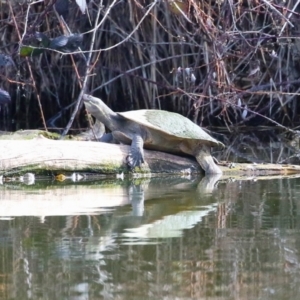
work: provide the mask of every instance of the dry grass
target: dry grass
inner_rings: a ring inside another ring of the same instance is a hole
[[[87,14],[83,15],[75,3],[70,4],[66,21],[72,32],[85,34],[81,49],[87,54],[93,41],[93,51],[89,65],[89,79],[85,83],[86,63],[79,54],[63,54],[49,50],[38,56],[23,58],[18,55],[19,42],[31,45],[33,34],[37,31],[42,32],[53,38],[63,34],[63,29],[53,9],[53,1],[9,6],[4,4],[0,7],[1,19],[0,33],[3,42],[1,52],[12,56],[17,68],[1,73],[0,86],[10,92],[13,104],[8,109],[2,109],[0,125],[10,128],[64,127],[72,115],[72,108],[64,109],[77,99],[83,82],[94,95],[102,97],[114,110],[125,110],[143,108],[160,108],[178,112],[192,119],[200,125],[217,125],[230,127],[245,124],[274,124],[273,119],[277,124],[291,127],[298,123],[299,116],[299,67],[300,45],[298,25],[300,18],[298,1],[235,0],[231,1],[196,0],[168,1],[127,1],[118,1],[113,7],[108,7],[113,1],[103,1],[104,7],[97,6],[100,1],[89,2]],[[72,126],[79,127],[85,124],[79,114]],[[94,22],[100,12],[100,25]],[[14,126],[8,123],[9,119],[14,119]]]

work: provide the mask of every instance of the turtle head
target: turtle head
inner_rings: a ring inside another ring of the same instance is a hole
[[[83,100],[86,108],[88,112],[92,114],[93,116],[93,112],[101,109],[101,103],[103,103],[101,99],[97,98],[87,94],[84,94],[83,96]]]
[[[83,94],[83,99],[87,112],[89,113],[96,118],[96,120],[100,121],[100,122],[105,124],[110,130],[113,130],[115,121],[118,117],[118,115],[114,112],[99,98],[97,98],[87,94]]]

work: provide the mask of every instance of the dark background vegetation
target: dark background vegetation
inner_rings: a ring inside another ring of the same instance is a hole
[[[202,126],[225,126],[230,130],[239,126],[277,125],[273,122],[292,128],[299,124],[300,43],[299,34],[300,8],[296,0],[252,1],[205,0],[159,1],[87,1],[87,7],[83,15],[82,10],[83,1],[56,0],[31,2],[10,0],[0,2],[0,53],[11,57],[15,65],[1,65],[0,87],[11,94],[11,103],[1,106],[0,117],[0,129],[11,130],[32,128],[63,129],[69,121],[82,87],[85,77],[89,75],[86,85],[88,92],[100,97],[116,111],[147,108],[156,108],[179,112]],[[46,49],[37,55],[19,55],[23,46],[36,46],[36,31],[52,39],[66,35],[62,16],[72,34],[82,34],[83,39],[79,50],[61,49]],[[71,128],[83,128],[87,126],[84,110],[81,105]],[[93,41],[93,50],[90,63],[79,54],[81,50],[87,58]],[[95,23],[100,12],[99,23]]]

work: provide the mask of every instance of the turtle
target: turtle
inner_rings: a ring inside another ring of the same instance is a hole
[[[87,112],[94,116],[97,120],[103,123],[111,132],[110,136],[120,143],[131,145],[130,151],[127,158],[127,163],[130,168],[140,167],[145,161],[143,148],[175,154],[186,154],[194,156],[206,174],[222,174],[221,170],[212,157],[210,152],[210,148],[216,146],[224,146],[223,144],[208,134],[200,127],[187,118],[177,113],[161,110],[149,109],[135,110],[124,112],[114,112],[100,99],[87,94],[83,94],[83,99]],[[109,141],[106,135],[103,140]]]

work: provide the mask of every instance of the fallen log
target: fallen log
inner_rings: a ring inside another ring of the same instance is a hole
[[[0,171],[3,175],[8,173],[37,172],[41,173],[45,171],[58,172],[93,172],[105,174],[114,174],[128,171],[125,162],[129,147],[122,145],[98,143],[68,141],[53,141],[45,139],[38,139],[40,140],[0,142],[2,152],[0,156]],[[145,158],[149,166],[140,170],[134,170],[138,173],[200,173],[201,169],[195,160],[154,151],[145,151]],[[298,173],[300,169],[296,166],[241,164],[233,164],[228,167],[222,165],[223,173],[240,173],[240,171],[249,174],[257,172],[261,172],[273,174],[277,172],[281,174],[291,173]]]
[[[42,137],[31,140],[0,140],[0,146],[1,150],[0,157],[0,175],[9,176],[13,174],[20,174],[28,172],[32,172],[38,174],[45,174],[50,172],[54,174],[69,172],[100,173],[108,175],[124,173],[129,173],[126,163],[126,157],[129,151],[129,146],[85,141],[50,140]],[[203,173],[195,159],[187,157],[181,157],[166,153],[145,150],[145,157],[147,164],[143,168],[135,170],[135,173],[141,173],[145,174],[156,173],[186,174]],[[274,175],[279,174],[283,175],[300,174],[300,166],[296,165],[265,164],[245,163],[222,163],[221,167],[223,174],[228,176],[239,175],[253,176],[264,175]]]
[[[31,140],[20,140],[0,141],[0,146],[1,150],[0,157],[0,175],[4,175],[16,173],[33,172],[41,173],[50,171],[55,173],[64,172],[93,172],[105,174],[110,174],[127,173],[126,161],[126,157],[129,151],[129,147],[124,145],[120,145],[96,142],[82,141],[69,141],[51,140],[42,138]],[[149,165],[144,168],[136,171],[140,173],[180,173],[184,172],[197,173],[202,172],[197,162],[187,158],[179,158],[176,156],[154,151],[145,151],[145,158]]]

